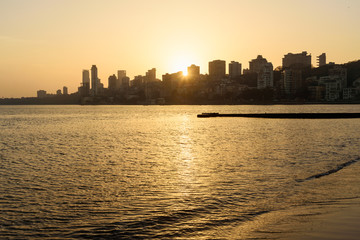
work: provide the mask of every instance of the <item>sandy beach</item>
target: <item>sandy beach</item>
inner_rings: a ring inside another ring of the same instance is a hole
[[[352,207],[336,210],[336,212],[325,214],[320,215],[315,217],[309,224],[306,228],[306,232],[299,232],[297,236],[290,239],[296,239],[300,240],[304,239],[311,240],[351,240],[360,239],[360,206],[352,206]]]

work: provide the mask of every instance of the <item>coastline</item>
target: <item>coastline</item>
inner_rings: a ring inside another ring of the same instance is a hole
[[[305,229],[308,231],[296,234],[298,236],[291,236],[292,239],[299,240],[305,239],[312,240],[352,240],[359,239],[360,233],[360,206],[352,206],[348,207],[345,207],[334,212],[324,214],[316,216],[306,225],[308,225]]]
[[[82,104],[78,102],[69,101],[67,102],[40,101],[34,99],[30,101],[25,100],[21,99],[0,99],[0,106],[2,105],[6,106],[7,105],[71,105],[92,106],[96,105],[113,106],[127,106],[132,105],[137,106],[141,105],[146,106],[173,106],[186,105],[190,106],[197,105],[205,105],[224,106],[228,105],[239,106],[247,106],[245,105],[254,106],[259,106],[264,105],[262,106],[283,105],[356,105],[360,104],[360,101],[334,102],[279,102],[281,101],[273,102],[235,102],[237,103],[231,102],[209,102],[187,103],[176,103],[154,104],[150,104],[146,102],[134,103],[90,103]]]

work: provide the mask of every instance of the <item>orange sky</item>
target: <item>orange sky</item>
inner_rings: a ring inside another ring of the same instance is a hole
[[[192,64],[199,65],[201,73],[208,73],[208,62],[215,59],[240,61],[246,69],[250,60],[261,54],[276,67],[280,65],[283,55],[289,52],[297,53],[305,50],[312,54],[312,62],[316,66],[316,56],[324,52],[328,54],[326,60],[341,63],[360,59],[360,32],[357,25],[360,21],[360,1],[356,0],[205,0],[35,0],[0,0],[0,97],[29,97],[36,96],[36,90],[43,89],[52,94],[64,86],[68,86],[70,92],[75,92],[80,85],[82,70],[91,68],[92,63],[97,65],[100,79],[106,87],[108,77],[121,69],[125,69],[131,79],[136,75],[144,75],[147,70],[156,67],[159,80],[166,71],[170,73],[182,70]]]

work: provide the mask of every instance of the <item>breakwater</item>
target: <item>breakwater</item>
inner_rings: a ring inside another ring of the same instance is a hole
[[[196,116],[199,118],[222,117],[238,117],[259,118],[274,118],[295,119],[330,119],[351,118],[360,118],[360,113],[253,113],[235,114],[231,114],[209,113],[203,113]]]

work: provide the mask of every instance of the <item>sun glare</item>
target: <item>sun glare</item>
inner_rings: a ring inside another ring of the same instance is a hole
[[[187,73],[187,68],[193,64],[194,64],[193,59],[190,57],[183,55],[177,55],[176,57],[175,55],[171,63],[171,67],[172,73],[173,73],[177,72],[182,71],[183,75],[186,76],[187,76],[188,72]]]

